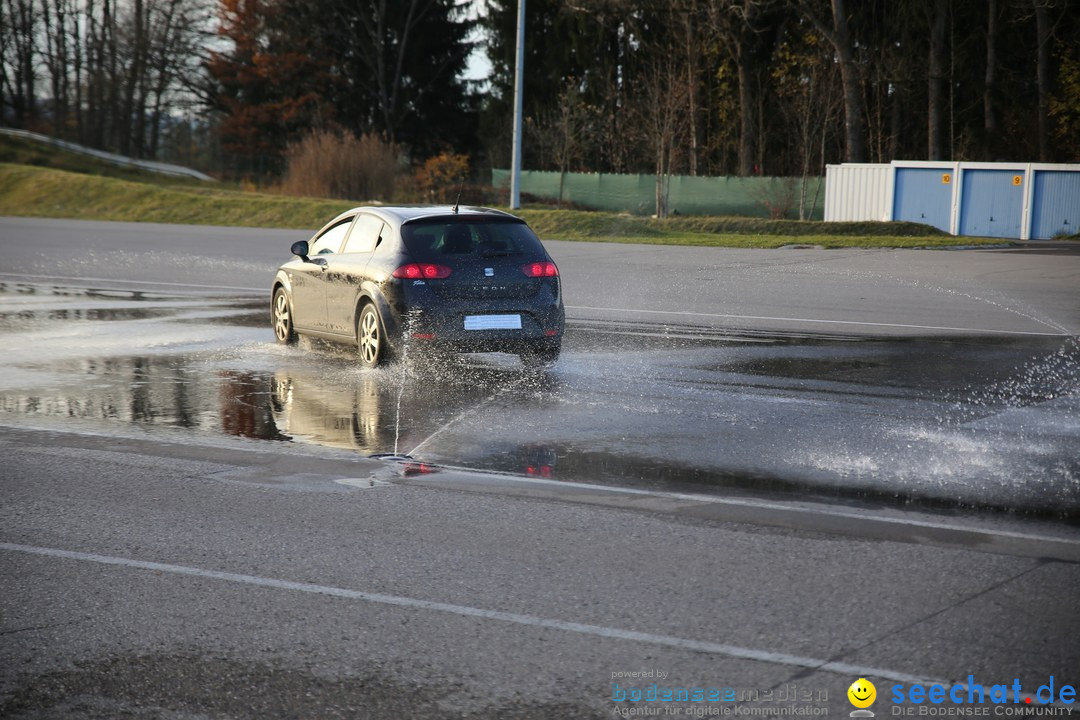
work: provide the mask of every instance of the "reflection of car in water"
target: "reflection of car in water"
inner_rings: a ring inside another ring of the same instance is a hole
[[[387,390],[372,377],[364,377],[345,387],[327,384],[324,379],[314,374],[280,371],[273,376],[270,402],[275,423],[279,431],[298,440],[305,440],[322,445],[358,450],[368,454],[392,450],[394,439],[394,416],[382,417],[382,410],[393,406],[386,399]]]
[[[295,440],[359,451],[366,455],[395,452],[395,442],[400,441],[400,452],[408,452],[445,426],[446,421],[483,402],[490,396],[491,387],[482,382],[445,382],[398,385],[380,374],[356,373],[344,381],[328,382],[324,372],[303,368],[277,371],[269,380],[269,409],[276,431]],[[467,455],[453,458],[451,463],[481,469],[547,478],[554,477],[557,454],[554,448],[529,443],[504,445],[498,442],[462,450]]]
[[[557,461],[557,453],[555,449],[547,446],[530,445],[522,447],[518,454],[518,461],[521,465],[520,469],[516,468],[512,471],[521,472],[530,476],[545,478],[552,478],[555,473],[555,468]]]
[[[527,366],[547,366],[558,360],[564,328],[564,310],[558,269],[539,240],[523,220],[498,210],[450,207],[357,207],[333,219],[309,241],[296,242],[291,249],[297,257],[278,268],[272,288],[271,319],[278,342],[293,343],[299,334],[358,346],[360,363],[371,368],[408,349],[413,352],[516,352]]]
[[[263,439],[282,440],[287,439],[279,430],[275,423],[275,419],[265,403],[266,381],[264,376],[257,376],[250,373],[224,371],[218,374],[221,380],[219,387],[221,427],[226,434]]]

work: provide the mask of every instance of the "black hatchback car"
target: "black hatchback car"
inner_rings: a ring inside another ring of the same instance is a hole
[[[337,342],[356,343],[361,363],[372,368],[403,352],[407,342],[409,351],[506,352],[518,354],[526,366],[549,366],[558,359],[564,328],[564,310],[558,269],[533,231],[519,218],[495,209],[429,207],[361,207],[344,212],[326,225],[309,241],[296,242],[291,249],[297,257],[278,268],[272,287],[271,320],[279,343],[294,343],[298,333]]]

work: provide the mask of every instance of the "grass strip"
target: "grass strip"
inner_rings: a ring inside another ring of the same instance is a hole
[[[0,164],[0,214],[10,215],[101,220],[278,228],[318,228],[335,215],[352,206],[351,202],[254,193],[206,186],[154,184],[22,165]]]
[[[133,180],[19,164],[0,164],[0,214],[7,215],[121,221],[301,229],[315,229],[357,202],[307,198],[244,191],[201,183]],[[937,247],[1001,244],[1001,239],[950,236],[931,227],[913,223],[831,223],[734,217],[675,217],[662,220],[614,213],[527,207],[518,212],[543,239],[575,241],[750,248],[774,248],[792,245],[808,245],[829,248],[853,247],[872,248]]]

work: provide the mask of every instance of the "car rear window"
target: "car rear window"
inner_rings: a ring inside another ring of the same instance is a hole
[[[460,218],[441,218],[407,223],[402,228],[403,241],[410,255],[418,262],[445,262],[464,259],[520,256],[527,261],[547,257],[539,240],[527,225],[515,220]]]

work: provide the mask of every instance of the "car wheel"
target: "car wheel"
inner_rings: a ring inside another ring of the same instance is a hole
[[[558,361],[560,354],[560,347],[539,347],[520,354],[521,361],[524,366],[529,369],[543,369],[552,367]]]
[[[358,323],[357,332],[357,342],[361,363],[366,367],[375,367],[385,362],[388,356],[388,350],[383,325],[375,306],[367,303],[362,309]]]
[[[283,344],[294,344],[297,339],[292,320],[291,309],[286,291],[282,288],[278,288],[274,294],[272,305],[272,321],[277,342]]]

